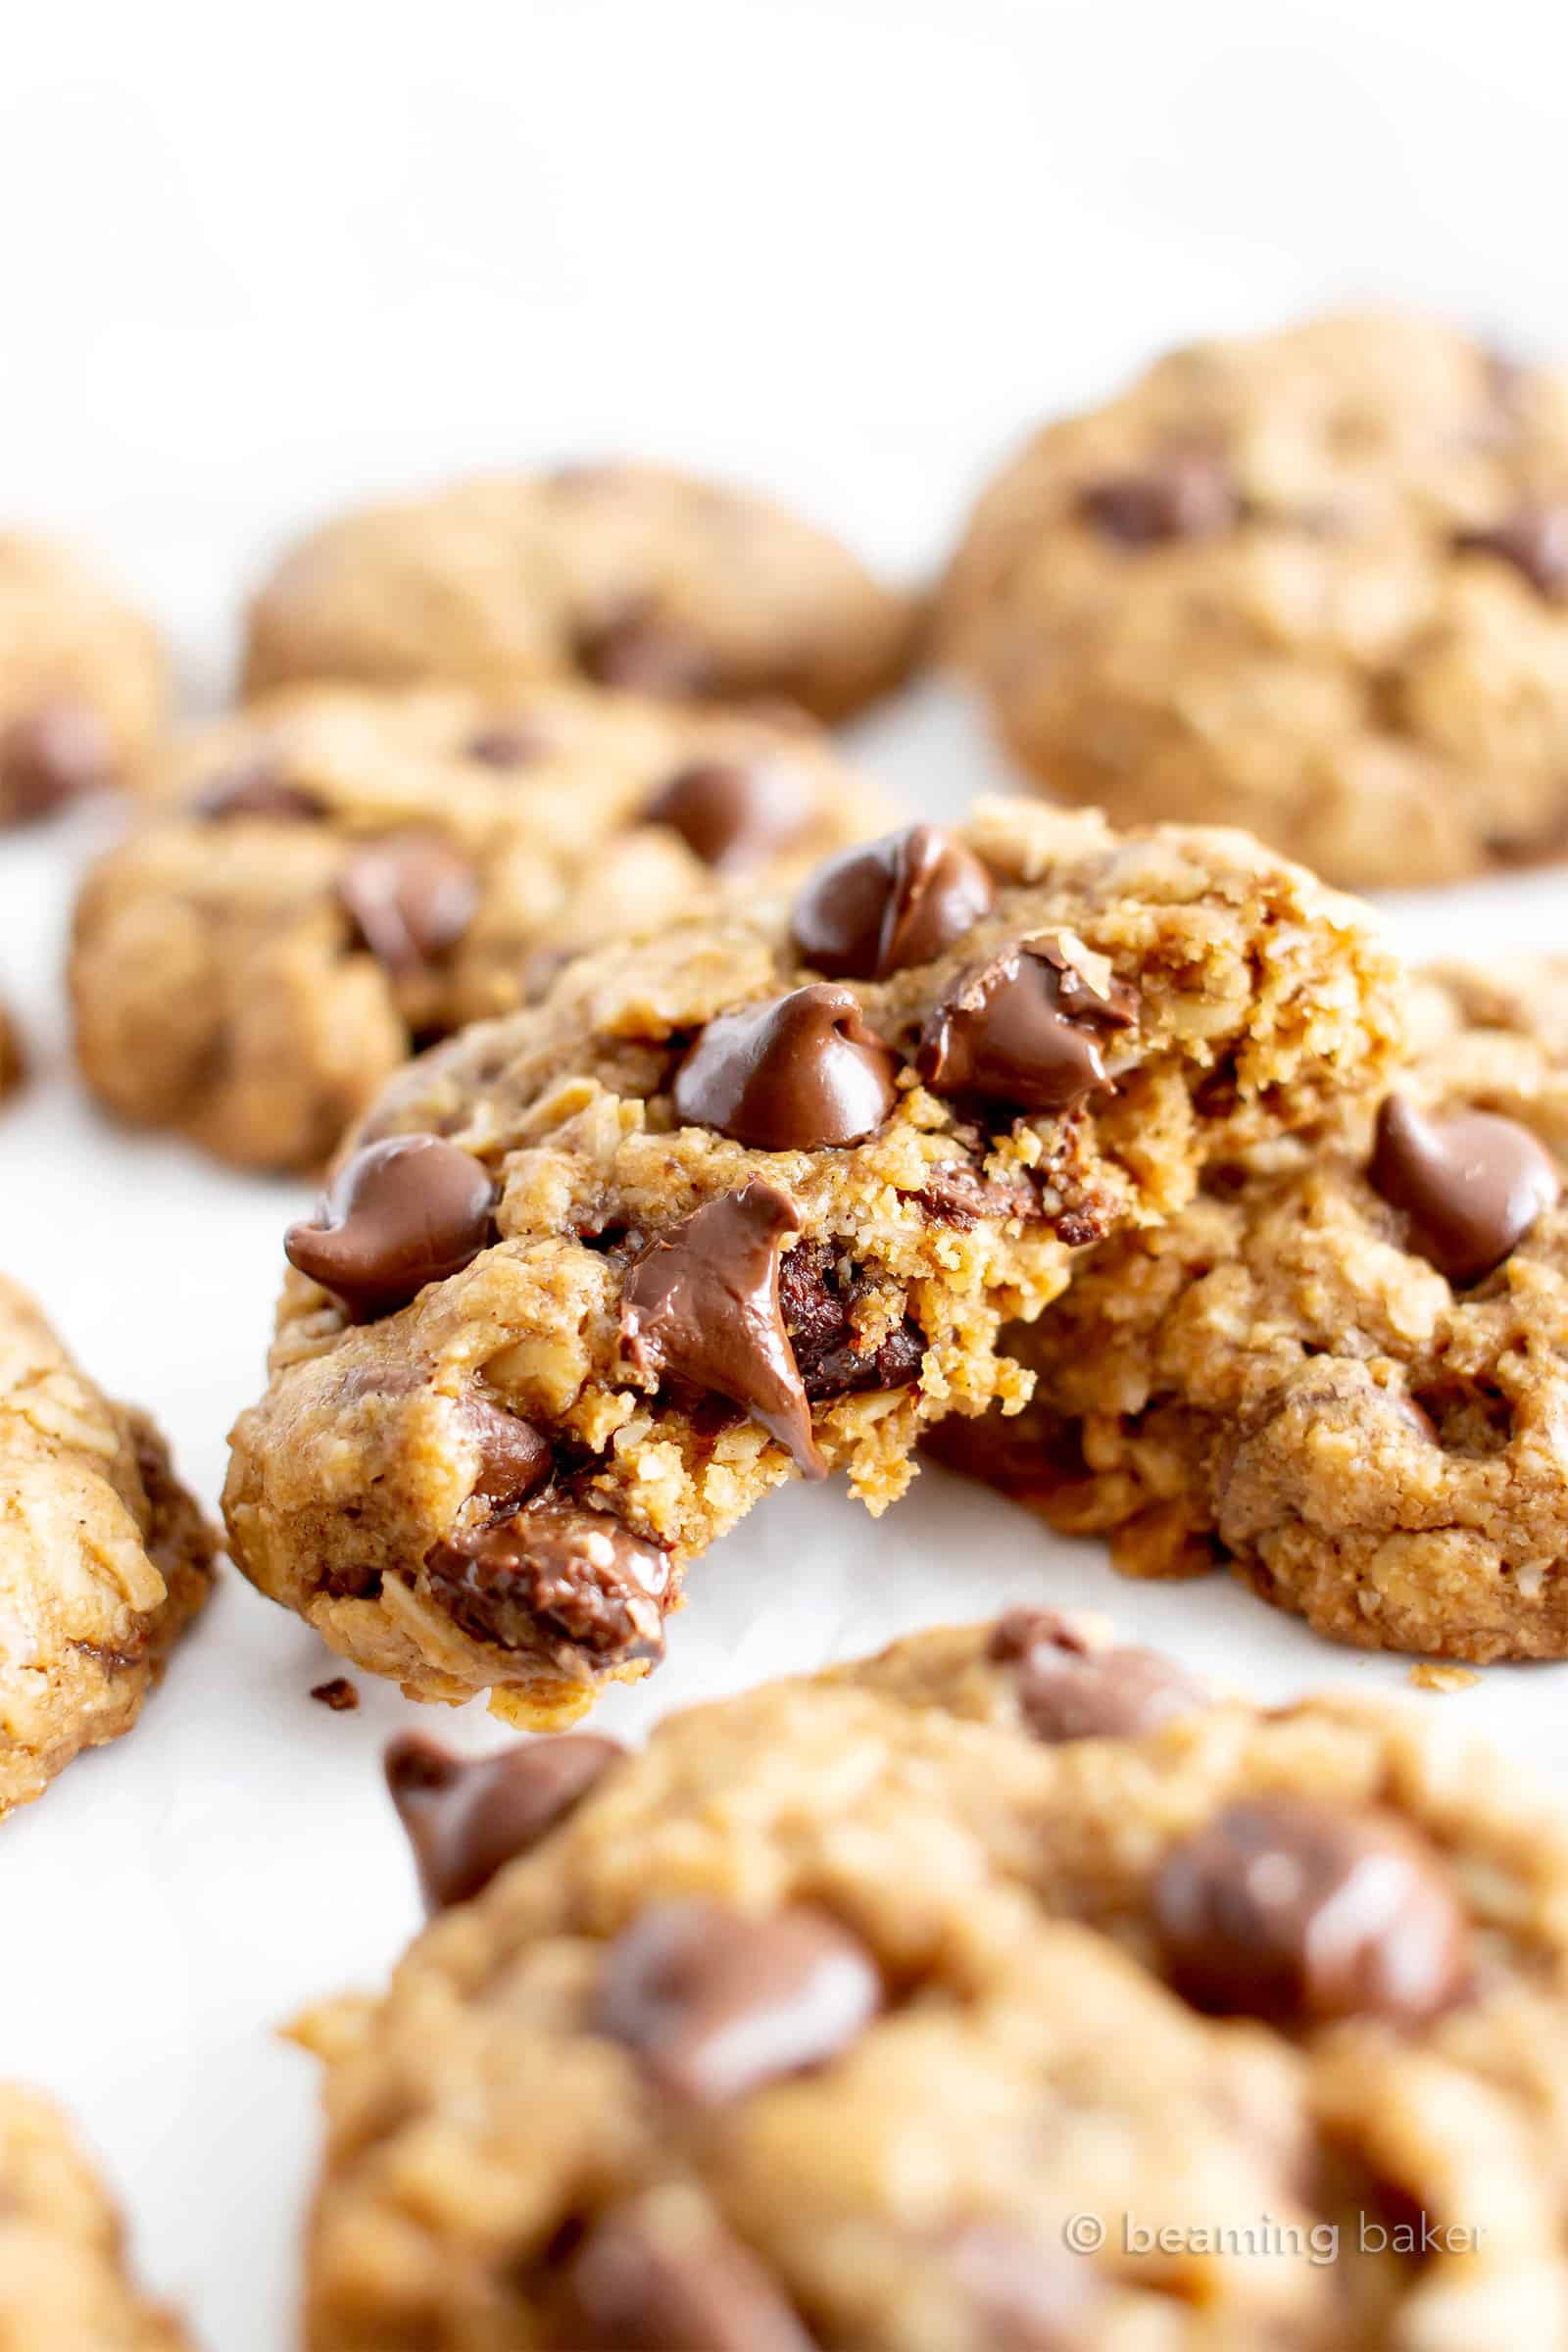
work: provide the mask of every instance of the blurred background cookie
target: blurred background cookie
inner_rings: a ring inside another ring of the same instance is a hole
[[[153,624],[118,595],[71,551],[50,539],[0,531],[0,826],[26,824],[49,816],[82,796],[128,780],[167,716],[171,682],[164,649]]]

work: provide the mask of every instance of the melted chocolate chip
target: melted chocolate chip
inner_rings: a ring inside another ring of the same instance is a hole
[[[431,1546],[423,1563],[430,1591],[459,1626],[481,1642],[519,1652],[556,1642],[567,1664],[573,1653],[585,1653],[601,1665],[659,1659],[663,1653],[662,1617],[670,1581],[665,1551],[604,1512],[548,1500],[531,1504],[501,1523],[468,1530]]]
[[[715,1901],[693,1898],[654,1903],[615,1938],[605,1955],[592,2020],[597,2030],[632,2049],[662,2087],[675,2098],[698,2105],[718,2105],[772,2080],[825,2063],[854,2040],[882,2005],[879,1973],[866,1947],[825,1914],[800,1906],[756,1920]]]
[[[915,1065],[923,1082],[939,1095],[1031,1110],[1062,1111],[1093,1092],[1111,1088],[1102,1055],[1107,1033],[1128,1027],[1135,1017],[1136,996],[1124,983],[1113,981],[1107,994],[1100,995],[1056,943],[1043,940],[1006,948],[988,964],[964,973],[932,1011],[923,1031]]]
[[[590,1735],[570,1735],[535,1740],[488,1758],[466,1760],[418,1732],[393,1740],[385,1752],[388,1788],[413,1850],[426,1909],[432,1913],[474,1897],[506,1864],[532,1850],[584,1798],[604,1774],[625,1751],[613,1740]]]
[[[248,818],[292,822],[318,822],[326,814],[325,803],[303,787],[288,781],[275,760],[262,752],[245,762],[217,774],[192,798],[190,812],[198,821],[220,822]]]
[[[1556,602],[1568,595],[1568,503],[1538,502],[1524,505],[1492,526],[1456,532],[1453,545],[1460,552],[1490,556],[1513,565],[1543,598]]]
[[[768,1151],[805,1150],[858,1142],[880,1125],[893,1107],[898,1057],[865,1024],[854,995],[839,986],[814,984],[711,1020],[698,1038],[676,1072],[673,1094],[676,1114],[685,1122],[709,1126],[752,1148]]]
[[[823,1402],[857,1391],[904,1388],[921,1377],[926,1342],[919,1326],[907,1317],[872,1347],[864,1346],[856,1327],[856,1309],[871,1287],[861,1279],[842,1277],[832,1244],[801,1242],[781,1258],[779,1281],[780,1309],[807,1397]]]
[[[1013,1666],[1019,1710],[1035,1738],[1050,1744],[1102,1737],[1136,1738],[1213,1702],[1204,1684],[1152,1650],[1094,1644],[1070,1620],[1051,1611],[1022,1609],[1006,1612],[995,1629],[988,1653],[993,1661]]]
[[[574,2352],[813,2352],[812,2342],[750,2249],[706,2217],[694,2226],[662,2219],[650,2202],[642,2211],[630,2206],[612,2210],[596,2223],[572,2264],[568,2343]]]
[[[339,1171],[322,1201],[316,1221],[295,1223],[285,1232],[284,1249],[290,1262],[338,1298],[356,1322],[371,1321],[406,1304],[425,1285],[460,1272],[485,1248],[493,1232],[494,1184],[482,1164],[458,1147],[436,1136],[412,1134],[371,1144],[358,1151]]]
[[[808,1403],[780,1311],[780,1248],[784,1236],[800,1231],[800,1215],[789,1197],[773,1185],[755,1180],[742,1191],[705,1204],[654,1242],[626,1272],[619,1330],[625,1354],[638,1374],[654,1382],[666,1375],[732,1399],[787,1447],[807,1477],[824,1477],[827,1469],[812,1437]]]
[[[512,771],[529,764],[543,757],[550,749],[549,738],[540,726],[523,723],[509,725],[499,724],[482,728],[466,741],[462,749],[466,758],[498,770]]]
[[[1200,451],[1175,452],[1140,472],[1108,477],[1085,487],[1079,501],[1080,514],[1103,535],[1131,548],[1212,537],[1230,531],[1241,517],[1241,501],[1235,480],[1223,459]]]
[[[470,1396],[464,1402],[462,1418],[466,1429],[478,1447],[479,1465],[472,1493],[495,1509],[514,1510],[548,1481],[554,1468],[554,1452],[549,1440],[532,1423],[479,1396]]]
[[[577,640],[576,655],[579,665],[592,680],[605,687],[661,698],[695,699],[713,693],[718,685],[711,651],[676,623],[642,606],[624,611],[584,631]]]
[[[737,872],[757,867],[801,833],[810,817],[810,802],[800,772],[781,762],[742,763],[711,761],[683,768],[653,794],[637,813],[639,823],[665,825],[678,833],[695,857],[716,871]]]
[[[916,1197],[930,1218],[965,1231],[983,1220],[1035,1220],[1042,1216],[1042,1201],[1038,1182],[1027,1170],[1016,1169],[1000,1178],[984,1177],[977,1168],[961,1163],[951,1163],[935,1169]]]
[[[1469,1981],[1468,1927],[1440,1856],[1392,1814],[1348,1812],[1314,1800],[1279,1794],[1235,1802],[1167,1854],[1152,1884],[1152,1921],[1172,1982],[1194,2004],[1213,2013],[1253,2015],[1284,2024],[1312,2025],[1367,2013],[1402,2023],[1429,2019],[1465,1996]]]
[[[1547,1152],[1528,1129],[1509,1119],[1479,1111],[1430,1118],[1396,1094],[1385,1100],[1379,1114],[1368,1181],[1382,1198],[1409,1216],[1411,1246],[1455,1285],[1476,1282],[1499,1265],[1560,1195],[1560,1177]]]
[[[929,961],[968,930],[991,907],[996,893],[986,867],[960,841],[933,826],[919,823],[830,860],[809,877],[796,902],[792,936],[804,960],[833,978],[881,979],[900,969]]]
[[[463,936],[478,904],[478,879],[468,859],[436,834],[412,832],[368,843],[351,857],[338,878],[338,897],[364,945],[395,978],[416,975],[433,966]]]
[[[114,782],[117,764],[114,741],[104,720],[86,704],[60,698],[11,721],[0,733],[0,818],[12,823],[27,823],[50,816],[77,799]]]

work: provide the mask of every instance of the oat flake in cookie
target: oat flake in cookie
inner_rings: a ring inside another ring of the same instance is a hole
[[[1568,396],[1563,376],[1511,365],[1481,344],[1437,323],[1396,316],[1328,318],[1259,339],[1205,342],[1171,355],[1102,409],[1046,426],[997,477],[976,507],[943,591],[941,629],[948,653],[977,683],[1004,740],[1050,795],[1100,806],[1121,824],[1172,818],[1241,824],[1343,885],[1427,884],[1563,850],[1568,843]]]
[[[873,578],[841,543],[765,499],[652,466],[605,463],[532,476],[473,480],[328,521],[287,555],[252,604],[246,665],[249,692],[299,679],[354,679],[380,684],[447,680],[500,696],[539,678],[567,678],[686,703],[778,698],[829,721],[846,715],[898,681],[914,653],[916,608]]]
[[[440,1788],[417,1835],[436,1916],[379,1998],[332,2003],[300,2028],[325,2062],[326,2146],[306,2257],[310,2352],[485,2352],[504,2344],[560,2352],[1391,2352],[1391,2347],[1557,2345],[1568,2328],[1565,2095],[1568,1839],[1527,1783],[1400,1709],[1328,1697],[1270,1712],[1216,1697],[1181,1669],[1069,1618],[1018,1610],[997,1623],[917,1636],[877,1658],[667,1718],[637,1757],[572,1737],[469,1765],[424,1757]]]
[[[50,817],[85,795],[136,780],[166,716],[171,693],[167,660],[156,630],[69,551],[48,540],[0,531],[0,826],[28,824]]]
[[[172,1128],[234,1165],[265,1168],[317,1167],[413,1047],[528,1000],[569,951],[720,905],[733,893],[791,888],[823,858],[885,826],[889,813],[812,726],[543,684],[496,701],[460,691],[312,687],[268,697],[238,716],[194,730],[168,751],[155,783],[160,809],[89,873],[77,906],[70,972],[78,1058],[85,1080],[108,1109],[138,1125]]]
[[[1568,1155],[1568,964],[1547,961],[1436,971],[1415,992],[1413,1052],[1375,1112],[1362,1113],[1333,1150],[1277,1151],[1211,1171],[1200,1199],[1159,1232],[1112,1239],[1089,1258],[1067,1298],[1010,1342],[1039,1384],[1019,1418],[943,1430],[934,1443],[945,1459],[989,1479],[1064,1530],[1108,1532],[1117,1564],[1132,1574],[1171,1576],[1226,1562],[1261,1594],[1343,1642],[1477,1661],[1568,1655],[1568,1216],[1561,1186]]]
[[[787,1477],[842,1471],[873,1511],[904,1491],[917,1435],[945,1415],[1022,1404],[1029,1385],[995,1345],[1003,1318],[1039,1312],[1095,1240],[1184,1206],[1206,1160],[1318,1122],[1382,1082],[1399,1024],[1395,974],[1353,906],[1238,836],[1174,830],[1119,840],[1098,818],[1007,802],[985,805],[959,838],[868,844],[853,888],[812,875],[791,900],[693,921],[578,958],[530,1010],[471,1029],[396,1078],[342,1153],[318,1210],[294,1227],[267,1395],[235,1427],[226,1506],[235,1558],[260,1589],[300,1611],[342,1655],[432,1699],[490,1690],[495,1710],[520,1723],[569,1719],[611,1679],[642,1676],[658,1658],[688,1562]],[[834,979],[807,952],[832,933]],[[894,906],[888,921],[866,912],[879,888]]]
[[[193,2352],[192,2341],[173,2314],[145,2297],[129,2272],[122,2227],[118,2213],[63,2118],[43,2096],[0,2082],[0,2344],[6,2352]]]

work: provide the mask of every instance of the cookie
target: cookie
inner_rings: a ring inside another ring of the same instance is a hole
[[[602,685],[689,701],[782,697],[827,720],[843,717],[898,681],[912,655],[913,607],[878,583],[839,542],[766,500],[653,466],[618,464],[470,481],[329,521],[287,556],[252,604],[244,677],[248,692],[302,678],[359,679],[383,684],[444,679],[499,696],[539,677],[576,676]]]
[[[1170,355],[1103,410],[1049,425],[1004,469],[979,502],[943,592],[946,650],[975,680],[1007,746],[1052,796],[1095,803],[1123,824],[1172,818],[1239,823],[1336,881],[1360,886],[1436,883],[1568,847],[1568,384],[1558,375],[1515,367],[1456,332],[1413,318],[1327,318],[1264,338],[1207,343]]]
[[[173,2315],[146,2299],[130,2275],[120,2217],[62,2117],[48,2101],[31,2091],[0,2083],[0,2344],[6,2352],[191,2352],[191,2340]]]
[[[1098,819],[1006,801],[985,805],[959,836],[919,825],[827,862],[795,896],[582,956],[531,1010],[469,1030],[397,1078],[350,1142],[317,1215],[293,1227],[267,1396],[236,1425],[226,1500],[233,1555],[259,1588],[304,1614],[337,1651],[425,1698],[459,1700],[488,1687],[495,1711],[523,1722],[576,1714],[608,1680],[646,1673],[689,1560],[790,1474],[846,1469],[858,1496],[878,1511],[907,1484],[917,1433],[947,1413],[1017,1408],[1028,1387],[994,1345],[1003,1315],[1038,1313],[1097,1237],[1183,1206],[1206,1158],[1325,1118],[1347,1091],[1377,1086],[1398,1025],[1395,973],[1355,908],[1240,836],[1173,830],[1120,840]]]
[[[103,858],[83,885],[70,970],[79,1066],[98,1099],[122,1119],[175,1130],[236,1166],[316,1167],[413,1047],[526,1000],[572,948],[662,922],[764,884],[788,886],[824,855],[877,830],[887,812],[813,728],[723,712],[697,712],[553,683],[515,693],[504,707],[450,689],[298,688],[192,735],[171,751],[155,791],[166,809]]]
[[[133,779],[166,718],[171,689],[167,659],[156,629],[68,551],[52,542],[15,533],[0,533],[0,825],[23,824],[47,816],[84,794]]]
[[[1285,1149],[1210,1173],[1203,1195],[1160,1233],[1110,1241],[1091,1257],[1067,1298],[1010,1343],[1038,1379],[1033,1400],[1017,1420],[936,1434],[943,1459],[993,1481],[1064,1530],[1108,1532],[1117,1564],[1133,1575],[1174,1576],[1227,1563],[1259,1593],[1341,1642],[1477,1661],[1568,1655],[1568,962],[1432,974],[1413,1001],[1413,1054],[1377,1110],[1357,1117],[1334,1152]]]
[[[1238,2352],[1558,2342],[1568,2322],[1565,2207],[1568,1835],[1513,1771],[1441,1738],[1411,1712],[1332,1697],[1262,1713],[1083,1623],[1021,1610],[997,1623],[917,1637],[873,1660],[673,1716],[636,1757],[572,1736],[464,1766],[421,1740],[393,1751],[392,1779],[441,1911],[378,1999],[334,2003],[301,2024],[325,2065],[326,2147],[306,2262],[310,2352],[571,2346],[573,2352]]]
[[[32,1799],[82,1750],[117,1739],[131,1728],[177,1641],[208,1597],[216,1555],[216,1539],[172,1470],[164,1441],[146,1416],[109,1401],[78,1370],[22,1289],[0,1277],[0,1816]]]
[[[26,1055],[21,1033],[14,1017],[4,1004],[0,1002],[0,1103],[5,1102],[21,1086],[26,1074]]]

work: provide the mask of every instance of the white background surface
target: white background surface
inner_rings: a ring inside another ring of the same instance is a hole
[[[1528,350],[1565,348],[1561,207],[1568,32],[1534,10],[1319,0],[1171,8],[1160,0],[532,0],[235,9],[149,4],[9,12],[0,74],[0,514],[64,525],[106,552],[175,631],[195,694],[219,691],[240,587],[278,537],[344,496],[476,465],[619,450],[670,454],[777,486],[903,570],[935,561],[984,465],[1043,408],[1095,393],[1162,341],[1359,293],[1435,302]],[[416,1922],[410,1874],[377,1781],[381,1741],[417,1712],[363,1677],[360,1714],[332,1716],[305,1695],[333,1667],[307,1633],[230,1577],[133,1740],[81,1764],[0,1835],[0,2072],[46,2083],[74,2107],[125,2191],[149,2275],[187,2303],[210,2352],[278,2352],[292,2340],[296,2231],[316,2141],[311,2068],[270,2034],[306,1998],[381,1975]],[[99,1380],[155,1409],[203,1496],[217,1496],[227,1422],[255,1390],[292,1191],[215,1173],[179,1148],[106,1131],[70,1084],[56,979],[82,825],[0,845],[0,978],[29,1018],[42,1078],[0,1129],[0,1263],[30,1281]],[[1221,1581],[1160,1590],[1116,1583],[1094,1546],[1049,1543],[1025,1517],[928,1472],[906,1509],[875,1527],[840,1495],[790,1492],[699,1569],[661,1676],[602,1711],[620,1733],[690,1697],[866,1647],[898,1630],[1033,1594],[1112,1609],[1122,1627],[1271,1694],[1337,1677],[1400,1690],[1403,1664],[1334,1652]],[[914,807],[951,812],[995,769],[963,710],[933,689],[864,730],[868,757]],[[1390,922],[1411,948],[1561,947],[1568,875],[1396,905]],[[1464,1696],[1416,1700],[1568,1778],[1568,1669],[1495,1670]],[[471,1708],[449,1728],[475,1744],[494,1735]]]

